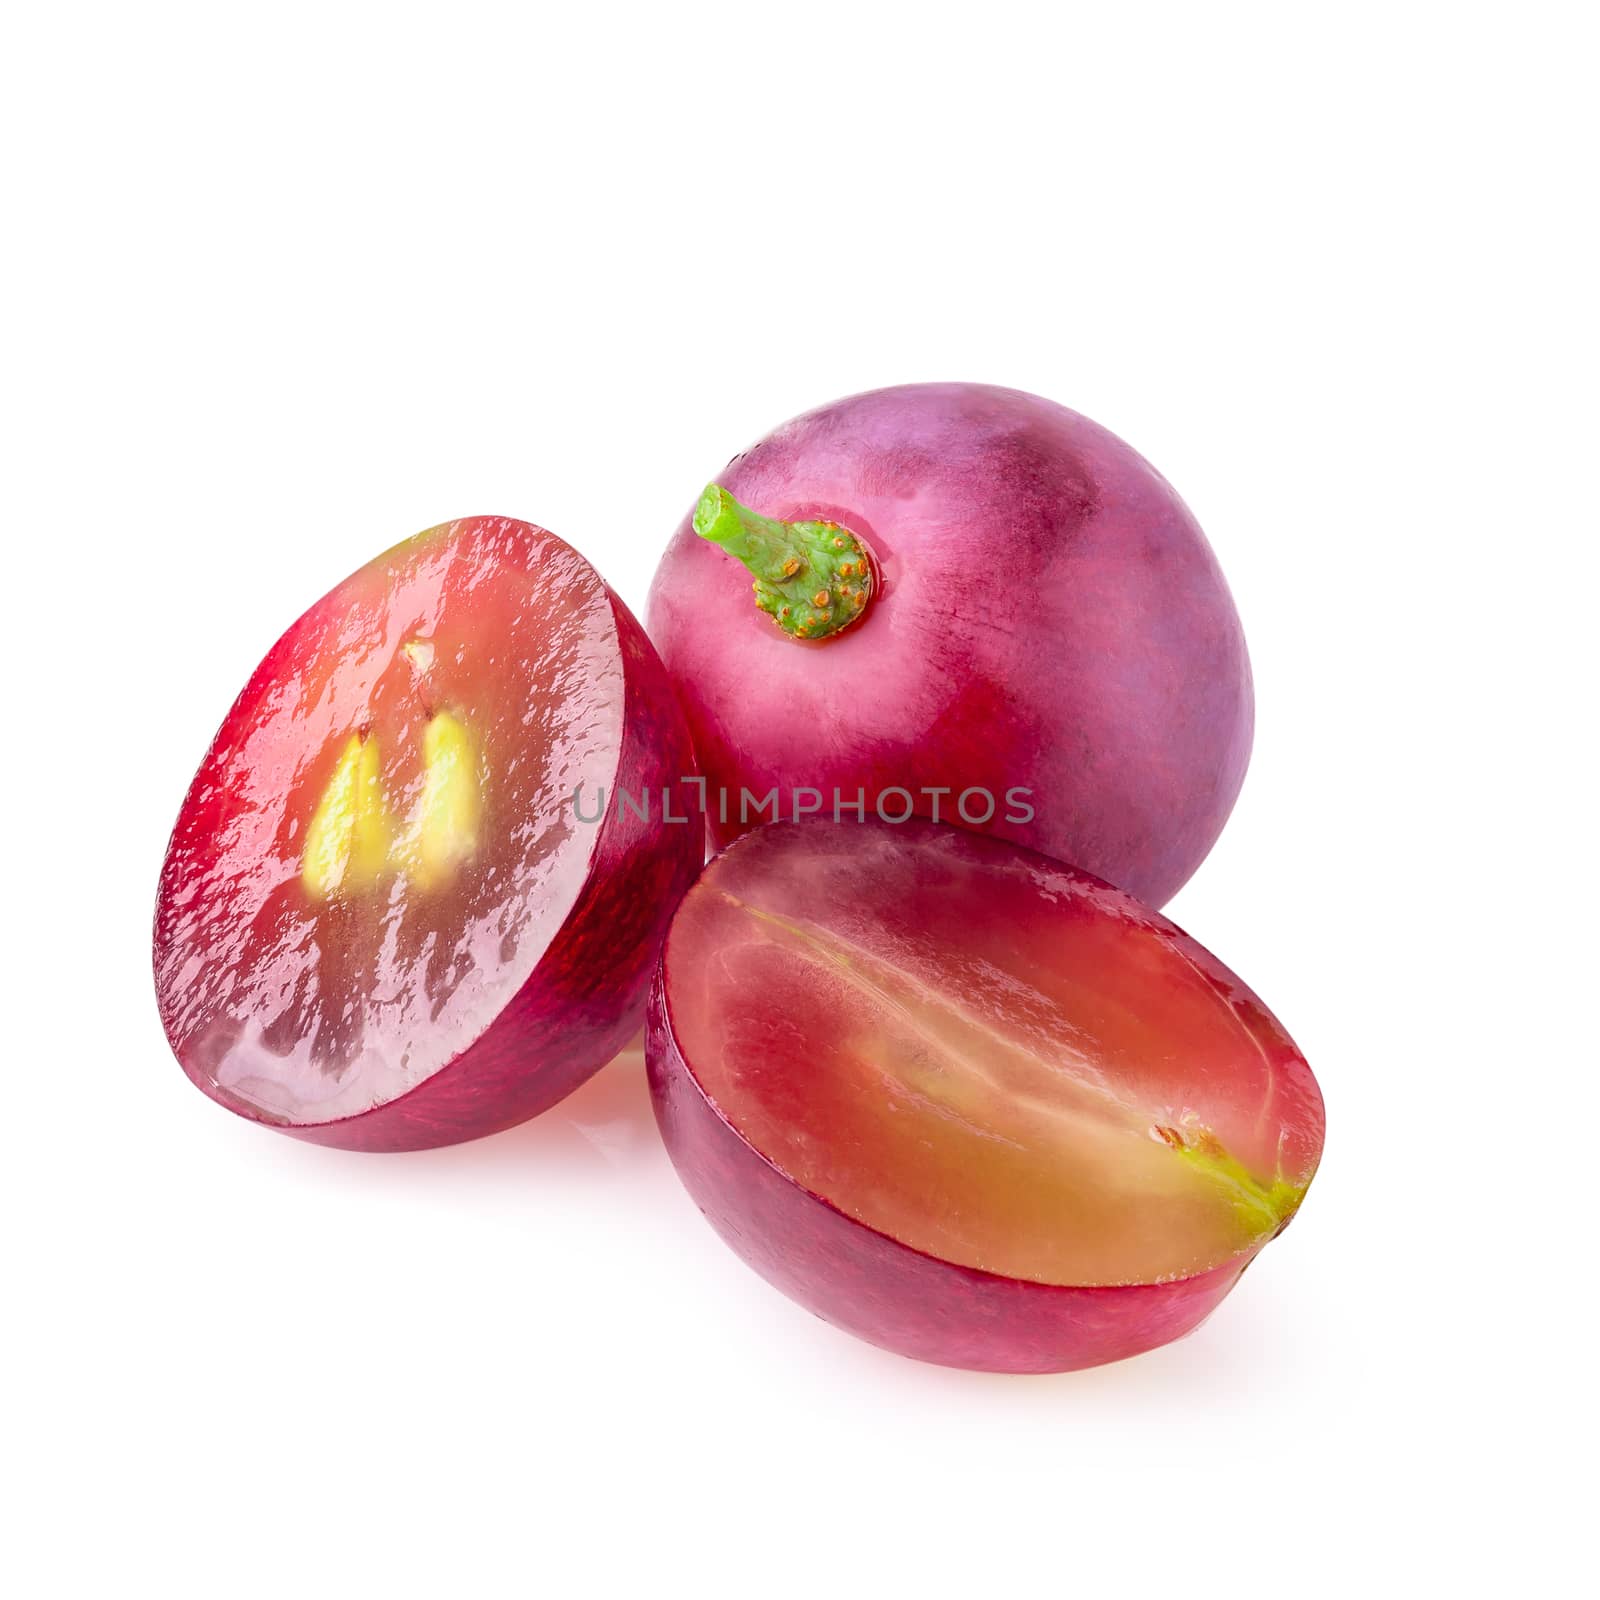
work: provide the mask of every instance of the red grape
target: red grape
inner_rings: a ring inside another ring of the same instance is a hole
[[[1160,906],[1202,862],[1224,825],[1245,775],[1254,721],[1244,636],[1222,575],[1200,528],[1170,485],[1139,455],[1096,423],[1032,394],[969,383],[885,388],[828,405],[787,423],[735,459],[674,536],[652,585],[647,624],[681,699],[710,792],[710,832],[719,844],[776,815],[916,812],[1012,838],[1090,871]]]
[[[1163,1344],[1196,1326],[1297,1210],[1319,1160],[1325,1119],[1315,1079],[1281,1025],[1230,971],[1163,917],[1102,881],[1007,842],[921,821],[898,825],[767,825],[713,859],[683,900],[668,934],[651,1003],[646,1053],[659,1122],[679,1174],[716,1229],[759,1273],[824,1318],[890,1350],[956,1366],[1009,1371],[1059,1371],[1112,1360]]]
[[[155,922],[154,967],[162,1021],[183,1069],[203,1091],[240,1115],[313,1141],[365,1150],[446,1144],[510,1126],[553,1104],[603,1064],[639,1025],[648,978],[669,914],[701,855],[699,829],[664,822],[660,791],[693,772],[687,736],[659,662],[638,624],[583,558],[548,531],[506,518],[472,518],[431,529],[374,560],[318,602],[275,644],[229,712],[186,797],[162,869]]]

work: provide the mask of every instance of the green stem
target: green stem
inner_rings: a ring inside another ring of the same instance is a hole
[[[714,483],[705,489],[692,519],[696,533],[722,548],[752,572],[757,606],[771,616],[781,631],[796,639],[814,641],[834,636],[860,619],[875,594],[876,576],[871,557],[854,533],[836,523],[818,521],[785,522],[767,518],[741,505],[729,492]]]

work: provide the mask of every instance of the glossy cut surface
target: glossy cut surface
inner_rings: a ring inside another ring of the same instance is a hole
[[[1314,1078],[1280,1025],[1233,973],[1163,918],[1102,882],[1004,842],[916,821],[902,826],[813,823],[761,828],[712,861],[683,901],[666,942],[651,1026],[651,1072],[669,1145],[692,1192],[740,1251],[814,1310],[873,1339],[934,1360],[1042,1371],[1130,1353],[1190,1327],[1297,1209],[1320,1157],[1324,1114]],[[1128,1346],[1079,1341],[1073,1329],[1112,1326]],[[1061,1300],[999,1286],[1087,1293],[1073,1318]],[[918,1282],[911,1305],[880,1287],[905,1275]],[[1016,1310],[1014,1326],[991,1322],[990,1291]],[[803,1240],[815,1232],[831,1241],[808,1257]],[[956,1305],[919,1314],[948,1292]],[[1118,1301],[1118,1291],[1171,1291]]]
[[[1253,733],[1253,698],[1243,633],[1223,576],[1199,525],[1172,487],[1137,452],[1091,420],[1035,395],[980,384],[923,384],[873,391],[825,406],[788,422],[730,462],[717,483],[765,518],[837,522],[861,537],[874,555],[882,585],[858,623],[820,645],[787,638],[753,602],[750,573],[684,521],[675,532],[651,590],[647,626],[677,687],[711,791],[729,794],[726,819],[714,804],[710,831],[723,844],[762,818],[740,816],[740,792],[778,791],[787,818],[798,788],[820,791],[824,815],[863,792],[868,810],[891,789],[909,790],[919,812],[1020,841],[1118,884],[1153,905],[1163,904],[1190,876],[1219,836],[1243,781]],[[1025,788],[1032,818],[1006,796]],[[898,816],[908,803],[890,794],[885,810]]]
[[[616,919],[612,948],[586,938],[584,960],[617,991],[581,1018],[594,1041],[638,1022],[640,976],[694,854],[683,827],[620,841],[612,820],[580,822],[571,795],[582,784],[590,809],[623,778],[659,777],[688,760],[682,731],[649,645],[591,567],[553,534],[511,519],[474,518],[432,529],[380,556],[316,604],[276,643],[232,708],[187,795],[163,866],[156,918],[155,981],[167,1035],[185,1069],[202,1088],[240,1113],[292,1129],[346,1129],[359,1145],[363,1116],[403,1101],[492,1035],[492,1085],[455,1085],[447,1125],[379,1136],[377,1148],[469,1136],[536,1106],[530,1082],[566,1046],[564,1001],[543,993],[525,1028],[508,1026],[513,1000],[527,1010],[533,984],[600,868],[634,874],[639,892],[657,886],[651,917]],[[593,1068],[563,1060],[563,1091]]]

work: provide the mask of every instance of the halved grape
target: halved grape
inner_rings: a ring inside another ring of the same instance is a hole
[[[548,531],[506,518],[472,518],[434,528],[380,556],[317,603],[278,640],[230,711],[185,799],[162,871],[155,925],[155,975],[163,1023],[184,1070],[209,1095],[244,1116],[318,1142],[382,1150],[448,1143],[512,1125],[553,1103],[606,1061],[637,1026],[665,920],[700,856],[698,828],[666,822],[660,792],[693,771],[686,733],[653,650],[632,617],[583,558]]]
[[[711,862],[685,898],[668,934],[652,1005],[648,1055],[660,1121],[679,1171],[702,1208],[745,1259],[813,1310],[868,1339],[925,1359],[1004,1370],[1056,1370],[1131,1355],[1189,1330],[1223,1295],[1253,1256],[1295,1213],[1320,1158],[1323,1106],[1312,1074],[1279,1024],[1240,980],[1164,918],[1103,882],[1007,842],[920,822],[780,825],[757,830]]]

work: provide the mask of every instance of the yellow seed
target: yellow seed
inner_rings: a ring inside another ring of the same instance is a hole
[[[314,900],[324,900],[338,892],[367,886],[379,875],[389,851],[391,831],[382,793],[377,739],[356,733],[348,740],[308,825],[302,860],[302,884]]]
[[[418,807],[399,854],[406,875],[422,889],[432,889],[447,881],[476,850],[481,808],[480,783],[476,753],[469,730],[449,712],[439,712],[430,719],[423,737],[423,787]]]

